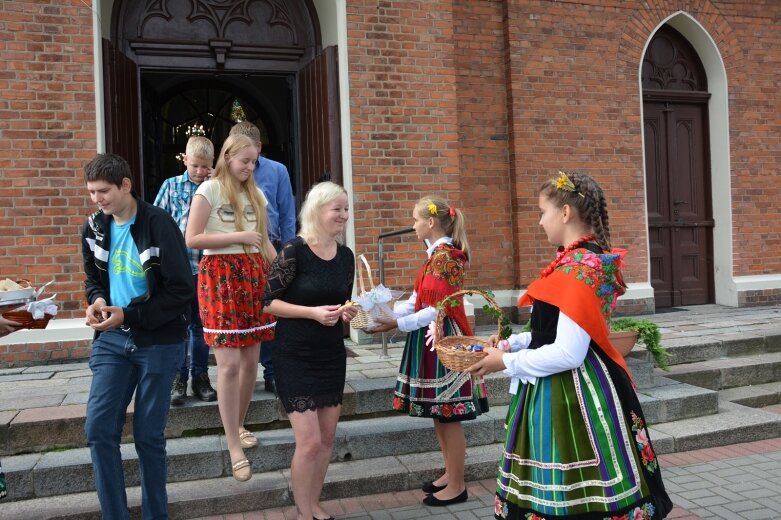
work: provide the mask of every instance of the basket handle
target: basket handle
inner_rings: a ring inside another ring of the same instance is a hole
[[[374,288],[373,281],[371,275],[371,269],[369,264],[367,260],[363,254],[361,254],[357,257],[363,262],[358,264],[358,279],[360,290],[360,295],[367,291],[364,284],[364,272],[368,278],[370,290]]]
[[[454,298],[465,295],[472,295],[476,294],[482,296],[492,308],[496,309],[501,313],[503,312],[494,299],[485,291],[477,289],[466,289],[457,291],[441,300],[437,305],[442,304]],[[442,337],[444,333],[444,322],[445,314],[444,310],[437,309],[436,321],[435,324],[437,337]],[[497,321],[497,335],[501,334],[501,316]]]

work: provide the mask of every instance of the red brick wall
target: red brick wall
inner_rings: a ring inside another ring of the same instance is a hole
[[[730,144],[732,183],[734,274],[739,275],[778,274],[781,270],[781,234],[778,223],[781,219],[781,84],[778,79],[781,68],[781,32],[778,27],[781,19],[781,2],[772,0],[753,2],[720,2],[716,4],[718,15],[707,13],[708,29],[712,30],[726,62],[729,90]],[[756,293],[739,299],[746,301],[780,303],[779,291],[763,291],[765,297],[755,300]]]
[[[377,234],[411,225],[412,204],[425,193],[441,193],[466,212],[473,255],[470,286],[503,289],[524,287],[550,258],[552,250],[538,226],[537,190],[541,182],[560,169],[585,170],[595,175],[608,193],[614,244],[629,248],[627,279],[631,282],[647,282],[644,185],[638,71],[644,45],[657,25],[680,9],[690,13],[713,38],[724,60],[729,85],[729,104],[734,266],[735,275],[774,274],[781,272],[781,240],[776,223],[781,216],[781,128],[778,71],[781,60],[781,3],[773,0],[716,1],[694,0],[585,0],[564,3],[538,0],[349,0],[347,8],[352,154],[357,251],[368,253],[376,270]],[[91,207],[82,182],[82,165],[95,153],[96,144],[91,11],[83,1],[0,0],[0,165],[0,277],[29,278],[37,286],[55,276],[64,317],[79,316],[82,301],[79,229]],[[425,255],[412,234],[386,241],[388,285],[409,288]],[[741,296],[742,305],[778,300],[779,291],[759,291]]]
[[[81,307],[83,280],[80,249],[80,227],[89,209],[81,167],[96,151],[92,39],[92,18],[90,8],[79,0],[52,2],[14,0],[0,0],[0,143],[0,250],[0,278],[27,278],[36,286],[55,278],[52,290],[57,293],[65,317],[71,317],[73,311]]]
[[[462,201],[467,217],[472,258],[469,285],[473,287],[507,289],[517,285],[518,250],[512,240],[513,225],[511,180],[509,174],[509,145],[507,102],[507,78],[504,67],[505,49],[502,0],[485,1],[457,0],[454,19],[456,47],[458,130]]]
[[[631,251],[626,272],[626,281],[646,281],[646,232],[644,226],[644,186],[637,62],[632,76],[616,77],[617,49],[622,32],[642,4],[633,2],[525,2],[523,7],[507,11],[511,109],[511,170],[517,196],[514,209],[517,222],[515,241],[523,251],[519,280],[524,286],[536,276],[540,268],[551,255],[551,248],[537,223],[539,216],[537,204],[540,184],[560,170],[583,171],[592,174],[602,185],[607,195],[612,242]],[[638,48],[628,50],[639,61],[644,40],[637,40]]]
[[[503,51],[500,2],[379,1],[347,2],[351,110],[353,178],[358,252],[368,252],[376,269],[377,235],[382,232],[411,226],[414,202],[426,194],[440,194],[465,211],[468,221],[468,237],[473,253],[470,286],[510,286],[513,282],[511,230],[511,214],[506,210],[509,202],[507,169],[507,140],[504,77],[501,66]],[[410,288],[425,256],[413,234],[385,241],[385,262],[388,285]]]
[[[451,1],[433,1],[421,2],[361,0],[347,3],[354,200],[354,213],[356,221],[356,253],[368,253],[376,269],[377,235],[382,232],[411,226],[413,205],[418,198],[428,193],[444,193],[458,205],[460,192],[456,81],[453,28],[453,5]],[[389,286],[410,287],[424,256],[413,234],[387,241],[385,260]]]
[[[592,1],[578,2],[507,2],[506,31],[509,49],[510,148],[510,173],[516,184],[516,244],[523,249],[519,281],[523,285],[535,275],[541,259],[551,255],[536,224],[536,190],[542,179],[559,169],[585,170],[596,176],[608,194],[613,242],[630,250],[626,281],[647,281],[643,170],[638,65],[647,39],[662,21],[682,9],[698,20],[714,40],[725,62],[729,84],[734,266],[734,275],[779,273],[781,236],[775,223],[781,215],[779,176],[781,161],[781,101],[778,90],[777,66],[781,60],[781,33],[774,28],[781,15],[779,2],[674,2],[658,0],[643,2]]]
[[[348,15],[355,208],[358,251],[375,253],[377,233],[408,225],[411,204],[421,194],[431,191],[446,192],[470,217],[470,240],[473,250],[471,285],[499,288],[523,287],[534,278],[553,252],[538,225],[537,193],[540,183],[560,169],[581,170],[594,174],[608,194],[613,244],[630,249],[626,277],[629,282],[648,282],[639,65],[647,39],[663,20],[683,9],[695,18],[713,38],[726,65],[729,86],[735,275],[779,273],[781,236],[773,225],[781,211],[777,173],[781,159],[781,98],[778,94],[777,66],[781,58],[781,33],[773,28],[781,15],[779,2],[636,1],[592,0],[579,2],[435,0],[364,2],[349,2]],[[408,286],[423,257],[419,246],[411,237],[390,240],[386,257],[390,284]]]
[[[781,271],[781,259],[778,255],[781,237],[774,223],[781,217],[781,207],[777,202],[781,194],[778,179],[781,162],[781,99],[779,95],[777,66],[781,61],[781,35],[776,27],[781,15],[781,4],[771,0],[752,2],[667,2],[659,0],[647,3],[647,8],[624,16],[627,20],[618,54],[619,58],[618,77],[629,77],[637,69],[633,57],[642,46],[647,34],[661,21],[682,8],[697,20],[709,34],[719,49],[726,70],[729,100],[730,148],[733,272],[735,276],[777,274]],[[765,303],[779,302],[778,291],[765,292]],[[755,297],[748,295],[739,295],[739,305],[747,304]],[[716,199],[715,205],[727,203]],[[633,2],[626,7],[635,7]]]

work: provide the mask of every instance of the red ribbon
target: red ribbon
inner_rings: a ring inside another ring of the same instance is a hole
[[[449,214],[451,218],[454,218],[455,216],[455,209],[452,205],[449,209]]]

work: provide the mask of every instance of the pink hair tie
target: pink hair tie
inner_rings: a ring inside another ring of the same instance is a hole
[[[449,214],[451,218],[454,218],[455,216],[455,209],[452,205],[449,209]]]

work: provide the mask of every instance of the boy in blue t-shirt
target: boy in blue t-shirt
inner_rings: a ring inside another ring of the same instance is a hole
[[[214,146],[208,138],[201,136],[194,136],[189,138],[186,148],[184,162],[186,170],[183,174],[165,180],[162,185],[153,204],[168,212],[177,223],[183,235],[186,230],[191,202],[198,187],[211,173],[214,157]],[[216,400],[217,395],[210,382],[208,374],[208,364],[209,350],[204,340],[197,298],[193,298],[188,341],[185,350],[189,350],[192,395],[203,401],[211,402]],[[171,405],[182,405],[186,394],[188,377],[187,352],[185,358],[175,379],[171,392]],[[202,255],[201,251],[188,248],[191,270],[197,287],[198,268]]]
[[[92,202],[99,206],[99,210],[89,216],[82,230],[82,250],[86,280],[86,322],[95,332],[89,362],[92,378],[87,405],[85,431],[92,461],[97,493],[103,518],[129,518],[120,444],[127,409],[134,395],[133,437],[141,471],[142,513],[143,518],[168,518],[166,485],[167,471],[165,428],[168,416],[170,391],[177,369],[181,365],[191,306],[195,291],[183,236],[171,216],[164,211],[136,197],[132,188],[132,177],[128,163],[116,154],[99,154],[85,166],[85,179]]]

